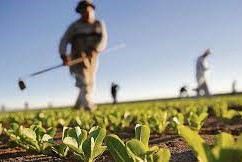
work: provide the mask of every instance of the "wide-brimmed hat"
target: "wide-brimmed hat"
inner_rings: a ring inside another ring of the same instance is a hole
[[[82,0],[84,1],[80,1],[77,6],[76,8],[76,12],[79,13],[83,13],[83,10],[84,12],[86,8],[90,6],[91,7],[95,10],[95,7],[93,3],[89,0]]]

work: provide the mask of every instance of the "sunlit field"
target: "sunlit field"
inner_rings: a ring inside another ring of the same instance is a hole
[[[196,159],[203,161],[221,161],[221,158],[232,159],[236,161],[241,158],[242,135],[240,135],[242,131],[242,95],[227,95],[208,98],[190,98],[166,100],[143,101],[126,103],[99,105],[97,110],[93,112],[74,110],[70,108],[51,108],[40,110],[27,110],[16,112],[6,112],[0,114],[1,133],[0,159],[11,160],[20,158],[23,160],[36,159],[40,161],[49,160],[53,158],[57,161],[63,161],[67,160],[74,161],[137,161],[134,159],[140,159],[148,161],[196,161]],[[13,153],[11,157],[8,156],[8,151]],[[223,151],[229,152],[225,155]]]

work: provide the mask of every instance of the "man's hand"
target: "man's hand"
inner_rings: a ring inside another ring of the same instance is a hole
[[[85,52],[88,54],[88,55],[94,53],[92,52],[98,53],[97,49],[93,47],[88,47]]]
[[[71,58],[67,55],[61,55],[61,58],[63,62],[63,65],[67,66],[70,65],[71,61]]]

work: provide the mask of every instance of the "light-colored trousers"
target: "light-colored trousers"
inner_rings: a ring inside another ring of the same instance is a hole
[[[92,98],[94,86],[96,70],[97,68],[98,57],[98,53],[96,51],[92,51],[92,52],[88,54],[84,53],[81,54],[82,62],[82,63],[76,65],[70,68],[70,70],[73,76],[75,77],[76,81],[76,85],[80,90],[79,94],[76,101],[74,108],[77,109],[83,108],[90,111],[93,107]]]
[[[201,92],[203,92],[203,95],[207,97],[211,96],[210,95],[210,93],[206,82],[205,77],[199,77],[201,78],[197,78],[198,85],[197,90],[197,96],[202,96]]]

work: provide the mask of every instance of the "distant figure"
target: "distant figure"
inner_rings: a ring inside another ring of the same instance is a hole
[[[1,108],[2,112],[5,112],[6,110],[6,109],[5,105],[2,105]]]
[[[237,92],[236,88],[237,82],[235,79],[232,84],[232,94],[236,94]]]
[[[116,104],[117,102],[117,92],[119,88],[119,85],[114,83],[115,82],[112,82],[111,89],[111,93],[113,100],[113,104]]]
[[[53,108],[53,106],[52,102],[49,102],[48,104],[48,108]]]
[[[184,98],[182,97],[188,97],[189,96],[188,93],[187,86],[184,86],[180,88],[180,97]]]
[[[210,49],[207,49],[204,54],[197,59],[196,70],[197,87],[196,92],[197,90],[197,96],[206,96],[206,97],[210,96],[210,94],[206,81],[205,74],[208,69],[209,69],[206,61],[207,58],[211,53]]]
[[[81,59],[83,61],[70,67],[70,71],[72,75],[76,80],[76,86],[81,90],[77,98],[74,108],[79,109],[83,108],[86,110],[91,111],[95,110],[96,107],[92,101],[92,95],[94,86],[95,78],[96,73],[99,54],[101,52],[105,49],[107,41],[107,36],[105,24],[95,18],[95,7],[93,3],[89,0],[84,0],[79,2],[76,8],[76,12],[80,15],[80,18],[70,25],[63,36],[60,42],[59,48],[59,52],[61,57],[63,61],[63,64],[69,66],[73,60],[77,59]],[[67,52],[67,46],[71,44],[71,53],[70,56]]]
[[[26,100],[26,102],[24,102],[24,109],[27,110],[29,109],[29,104]]]

